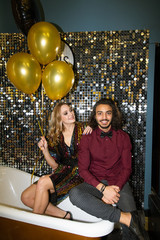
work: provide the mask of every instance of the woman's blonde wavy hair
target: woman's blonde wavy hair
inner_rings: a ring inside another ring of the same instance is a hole
[[[48,141],[49,139],[50,144],[57,144],[59,140],[59,136],[61,135],[64,130],[64,127],[61,120],[61,115],[60,111],[62,106],[64,105],[68,105],[70,108],[71,106],[69,103],[61,102],[57,104],[56,105],[53,110],[51,114],[51,116],[49,122],[48,137]]]

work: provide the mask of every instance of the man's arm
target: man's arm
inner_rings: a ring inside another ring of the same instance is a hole
[[[80,142],[78,152],[78,161],[79,173],[80,175],[84,180],[86,182],[89,184],[93,185],[95,187],[100,183],[97,178],[90,173],[89,169],[91,158],[90,160],[90,155],[89,140],[91,136],[92,135],[83,135]]]
[[[132,171],[132,155],[131,151],[132,147],[129,136],[127,133],[124,133],[123,137],[121,141],[123,145],[123,149],[121,155],[121,164],[122,162],[121,170],[117,177],[117,180],[115,185],[119,186],[120,190],[128,180]]]

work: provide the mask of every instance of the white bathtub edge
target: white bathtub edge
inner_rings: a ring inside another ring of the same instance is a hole
[[[0,216],[2,217],[11,219],[40,226],[53,229],[70,233],[88,237],[99,237],[104,236],[108,234],[112,231],[114,227],[114,223],[112,223],[108,221],[102,220],[98,222],[90,223],[85,223],[71,220],[61,219],[53,217],[42,215],[40,215],[10,207],[4,205],[0,205]]]

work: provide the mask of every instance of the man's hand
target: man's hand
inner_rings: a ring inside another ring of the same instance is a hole
[[[110,204],[114,204],[118,202],[119,200],[120,195],[119,192],[120,190],[118,186],[112,185],[110,186],[106,186],[105,190],[104,190],[102,199],[105,203]]]

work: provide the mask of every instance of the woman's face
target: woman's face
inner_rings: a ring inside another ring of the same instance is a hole
[[[71,124],[75,123],[75,114],[72,108],[73,107],[71,107],[67,105],[62,105],[60,111],[61,118],[62,122],[64,125],[67,124]]]

